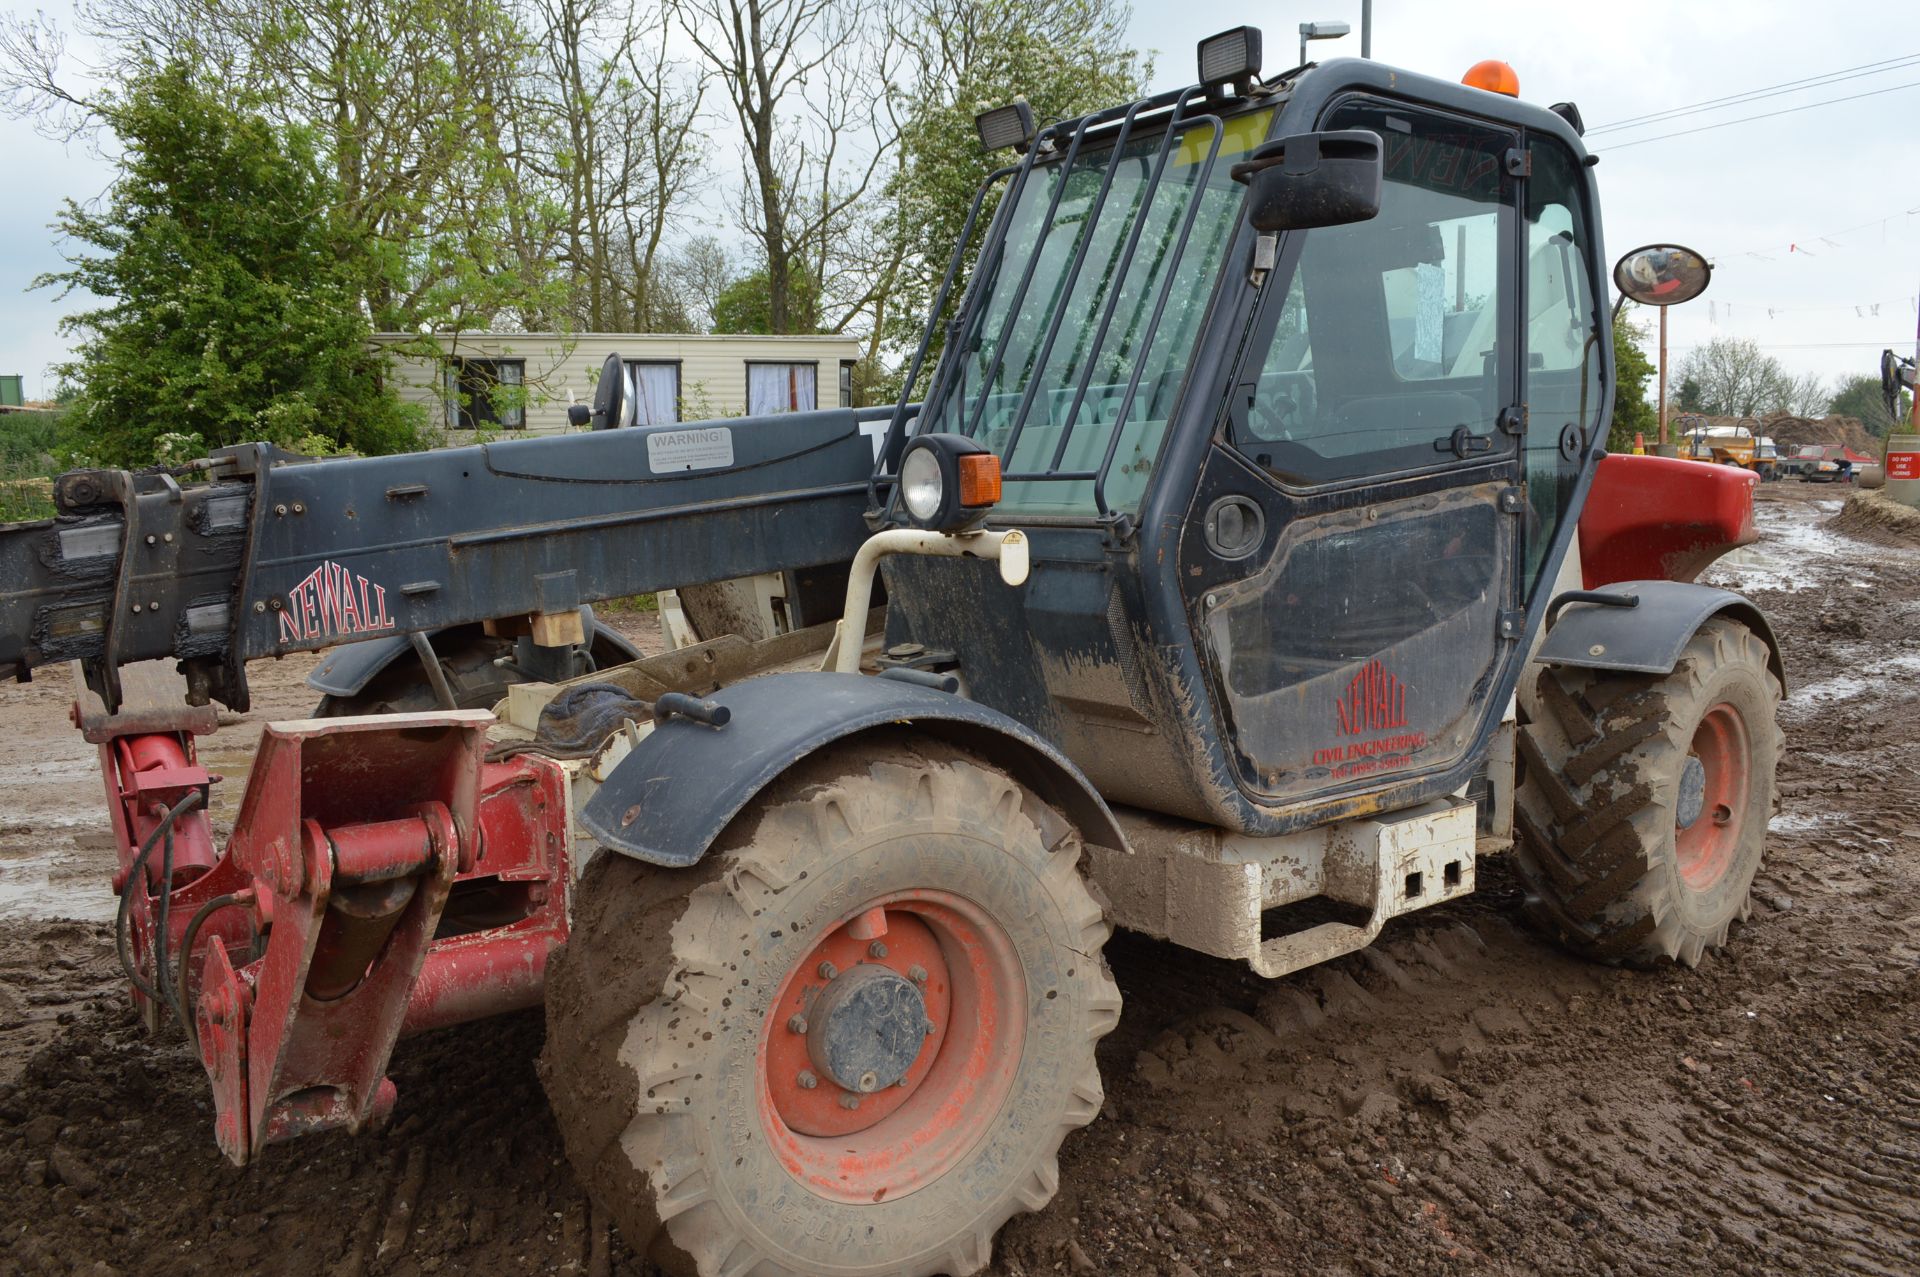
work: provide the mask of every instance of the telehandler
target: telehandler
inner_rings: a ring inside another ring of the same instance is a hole
[[[544,1080],[577,1173],[635,1247],[675,1273],[974,1273],[1005,1220],[1054,1196],[1060,1140],[1102,1108],[1095,1046],[1122,1011],[1101,947],[1117,924],[1280,976],[1368,945],[1392,919],[1472,892],[1480,856],[1511,851],[1541,929],[1600,962],[1695,965],[1745,916],[1773,802],[1783,661],[1766,617],[1742,596],[1693,583],[1718,553],[1754,538],[1751,472],[1602,452],[1615,388],[1596,184],[1575,108],[1526,105],[1500,63],[1451,83],[1356,59],[1261,75],[1259,32],[1244,27],[1201,42],[1196,85],[1038,128],[1023,102],[981,116],[982,142],[1012,156],[979,191],[895,406],[629,429],[621,365],[609,360],[584,431],[401,456],[309,462],[260,444],[220,450],[192,483],[171,472],[73,471],[56,481],[58,518],[0,530],[0,673],[76,662],[75,725],[98,746],[118,847],[121,957],[144,1014],[176,1017],[212,1081],[217,1145],[237,1164],[306,1132],[380,1124],[397,1102],[387,1063],[401,1035],[545,1002]],[[248,661],[353,642],[422,709],[268,723],[224,849],[215,848],[198,748],[219,703],[246,710]],[[582,609],[594,600],[785,573],[806,625],[615,664]],[[482,627],[513,669],[497,712],[466,707],[435,637]],[[185,694],[150,696],[154,662]]]

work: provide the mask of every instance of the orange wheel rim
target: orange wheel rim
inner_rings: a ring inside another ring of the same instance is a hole
[[[1697,891],[1710,890],[1726,876],[1745,836],[1751,786],[1751,744],[1745,721],[1733,705],[1723,702],[1710,708],[1696,729],[1684,768],[1676,814],[1676,858],[1678,871],[1686,886]]]
[[[876,898],[843,916],[786,974],[763,1023],[757,1054],[760,1117],[770,1145],[788,1173],[821,1197],[869,1204],[902,1196],[938,1178],[966,1155],[988,1131],[1012,1087],[1024,1042],[1026,985],[1017,955],[1004,930],[976,904],[950,892],[913,889]]]

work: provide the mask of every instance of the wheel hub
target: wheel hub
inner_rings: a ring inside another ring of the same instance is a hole
[[[808,1055],[820,1073],[847,1091],[866,1094],[897,1084],[919,1056],[931,1028],[921,990],[911,981],[885,967],[864,964],[835,977],[816,1001],[807,1036]]]
[[[763,1130],[786,1169],[811,1190],[836,1200],[872,1203],[912,1191],[964,1158],[994,1120],[1013,1081],[1025,1038],[1025,985],[1018,956],[1004,929],[976,902],[940,889],[915,889],[891,892],[843,915],[789,968],[764,1016],[758,1054]]]
[[[1682,830],[1691,828],[1701,815],[1705,805],[1706,773],[1705,767],[1697,756],[1689,755],[1685,761],[1681,775],[1676,806],[1676,825]]]

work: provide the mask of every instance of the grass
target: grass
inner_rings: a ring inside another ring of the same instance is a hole
[[[605,600],[595,604],[596,610],[612,613],[645,614],[658,612],[658,603],[656,595],[652,593],[647,593],[614,599]]]

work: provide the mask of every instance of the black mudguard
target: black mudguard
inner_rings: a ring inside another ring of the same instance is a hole
[[[381,672],[396,661],[415,659],[408,636],[402,634],[338,645],[311,671],[306,680],[308,686],[317,692],[337,697],[356,696]],[[620,633],[597,623],[590,607],[582,607],[591,644],[606,644],[622,654],[622,660],[639,660],[643,654]],[[437,640],[447,629],[428,633],[429,641]]]
[[[1591,593],[1638,600],[1630,606],[1572,600],[1554,621],[1533,660],[1554,666],[1662,674],[1671,673],[1687,643],[1705,621],[1724,613],[1750,627],[1768,646],[1770,667],[1785,693],[1786,678],[1780,645],[1771,625],[1759,607],[1738,593],[1693,583],[1661,580],[1615,582]]]
[[[1065,813],[1088,842],[1123,850],[1125,841],[1106,804],[1082,774],[1054,746],[1012,718],[953,694],[889,678],[811,671],[763,676],[717,691],[710,699],[731,713],[723,728],[673,716],[654,730],[625,757],[581,811],[581,824],[604,847],[666,868],[694,865],[727,825],[765,787],[801,759],[829,745],[877,728],[904,726],[970,750],[1005,770]]]

